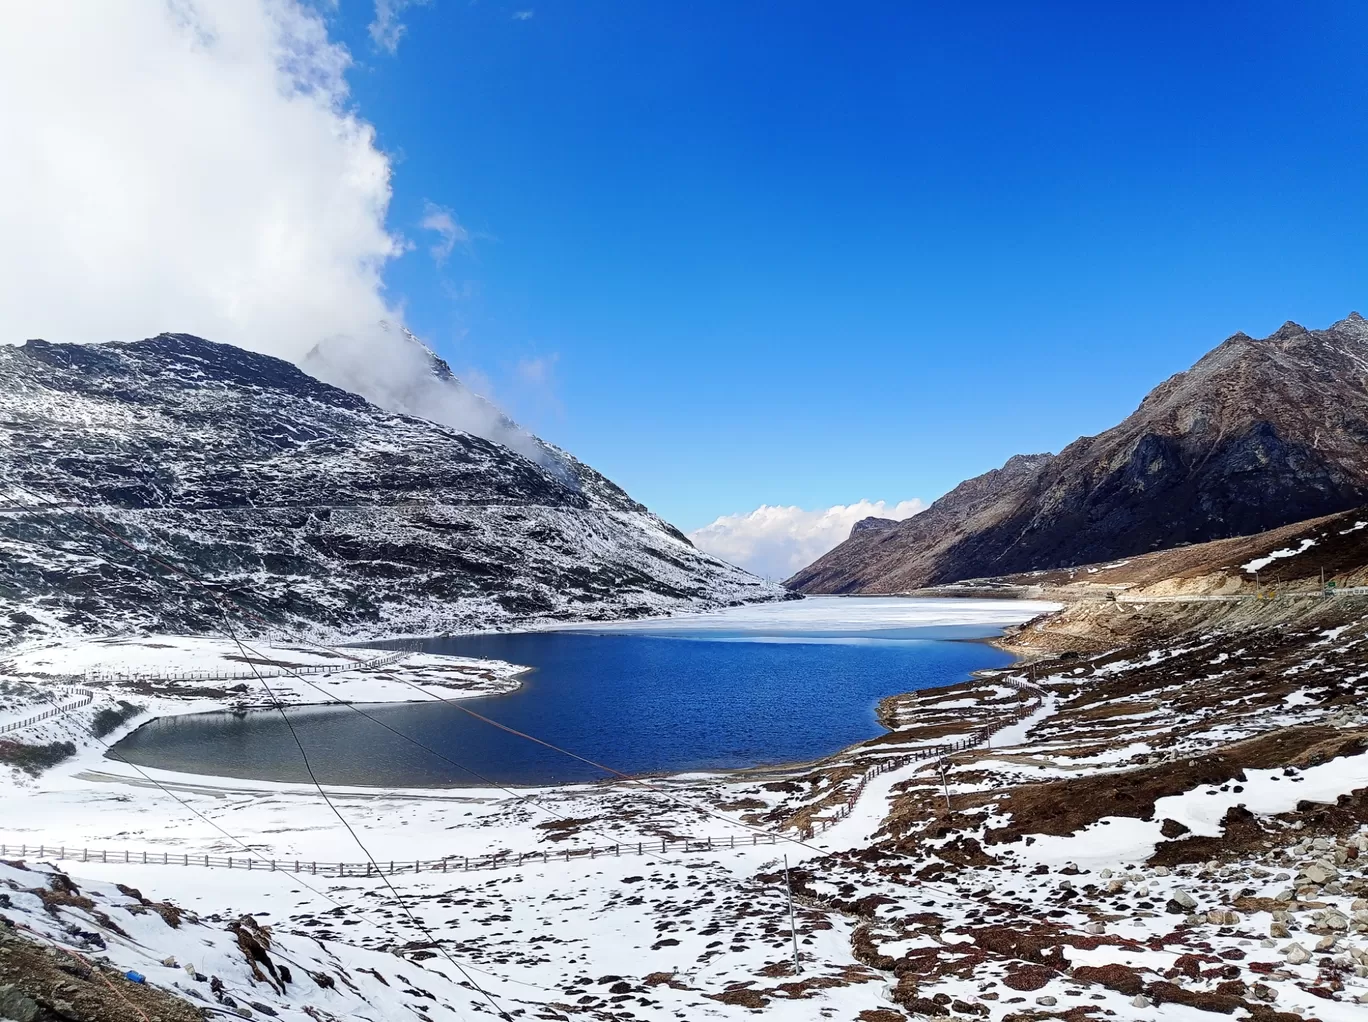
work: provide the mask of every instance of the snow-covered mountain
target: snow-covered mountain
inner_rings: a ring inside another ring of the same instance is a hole
[[[501,420],[528,440],[521,452],[470,432],[378,407],[281,360],[179,333],[129,343],[0,345],[0,496],[0,604],[0,643],[60,630],[95,632],[142,629],[202,632],[224,627],[213,601],[74,515],[34,509],[30,491],[108,523],[145,550],[185,568],[284,627],[317,627],[342,637],[495,628],[525,623],[638,616],[784,598],[784,591],[693,547],[686,538],[587,465]],[[432,386],[451,388],[452,400],[476,401],[442,365],[434,366]]]

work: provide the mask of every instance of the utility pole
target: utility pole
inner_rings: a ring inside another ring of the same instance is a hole
[[[939,768],[943,784],[947,815],[951,815],[952,811],[946,770],[946,764],[943,757],[938,763]]]
[[[784,865],[786,882],[793,949],[795,974],[801,974],[801,970],[793,904],[792,887],[787,858],[785,854]]]

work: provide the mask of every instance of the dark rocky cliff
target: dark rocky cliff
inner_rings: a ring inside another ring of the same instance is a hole
[[[1234,334],[1191,368],[1158,385],[1127,420],[1098,436],[1081,438],[1056,455],[1016,456],[999,469],[966,481],[923,512],[888,531],[859,533],[789,580],[791,587],[810,593],[895,592],[957,580],[1102,561],[1190,543],[1250,534],[1368,502],[1368,321],[1354,314],[1325,330],[1310,330],[1289,322],[1264,340]]]

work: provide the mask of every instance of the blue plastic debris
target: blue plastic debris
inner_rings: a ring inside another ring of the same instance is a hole
[[[145,982],[145,977],[141,974],[130,969],[125,975],[125,978],[132,982],[141,984]]]

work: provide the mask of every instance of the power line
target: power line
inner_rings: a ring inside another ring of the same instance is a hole
[[[701,806],[697,806],[638,777],[594,761],[531,735],[488,718],[452,700],[432,693],[412,682],[399,678],[401,682],[428,696],[449,704],[463,712],[492,726],[545,747],[654,792],[671,801],[717,820],[753,833],[772,835],[801,847],[825,854],[825,850],[782,832],[752,826]],[[153,554],[145,552],[104,523],[69,508],[57,506],[42,495],[21,484],[13,483],[15,487],[53,506],[54,510],[66,512],[107,534],[118,543],[164,567],[201,589],[222,608],[226,602],[241,608],[245,614],[270,628],[270,622],[243,607],[239,601],[216,593],[193,574]],[[356,659],[331,646],[314,642],[319,647],[350,659]]]
[[[323,788],[316,775],[305,748],[283,704],[277,700],[270,686],[255,664],[247,655],[246,649],[238,640],[225,608],[222,613],[224,625],[230,637],[249,664],[254,674],[278,710],[297,746],[306,770],[319,795],[378,873],[408,918],[461,974],[488,1002],[500,1017],[511,1022],[511,1017],[491,994],[482,987],[436,938],[428,927],[418,919],[387,875],[380,870],[377,861]]]
[[[467,980],[478,991],[485,997],[503,1020],[512,1018],[446,950],[427,927],[418,920],[390,881],[379,868],[375,860],[316,780],[309,760],[282,705],[277,702],[273,693],[237,638],[224,611],[224,622],[244,659],[248,661],[254,674],[280,709],[297,742],[306,767],[320,794],[394,895],[395,899],[414,925],[427,939],[431,946],[435,946]],[[234,836],[138,766],[113,751],[112,747],[91,729],[79,725],[105,748],[108,755],[120,762],[133,768],[142,777],[155,785],[204,822],[255,857],[256,852],[246,843]],[[291,876],[304,887],[340,908],[349,909],[346,905],[311,886],[298,875],[287,870],[279,870]],[[385,930],[385,925],[366,918],[365,912],[357,912],[362,918]],[[9,498],[0,495],[0,499],[13,503]],[[68,538],[77,539],[67,532]],[[392,934],[397,940],[399,935]]]
[[[282,672],[317,691],[331,701],[344,706],[422,750],[475,777],[481,781],[506,793],[519,801],[526,802],[558,819],[564,820],[570,817],[538,802],[535,796],[525,792],[519,792],[448,756],[400,730],[395,728],[350,702],[330,692],[293,670],[286,664],[276,661]],[[242,647],[260,659],[267,659],[261,652],[235,636],[232,638],[259,681],[261,677]],[[35,513],[35,509],[20,506],[10,498],[0,494],[1,499],[29,513]],[[667,863],[674,861],[669,858],[648,850],[643,853]],[[586,826],[584,829],[598,834],[606,839],[611,839],[611,835],[596,828]],[[328,646],[314,642],[308,642],[332,653],[340,653],[340,651]],[[205,585],[187,572],[180,572],[183,576],[202,587]],[[64,530],[59,530],[74,542],[80,542],[79,538]],[[32,490],[19,486],[40,500],[46,499]],[[144,572],[145,576],[151,580],[160,583],[164,580]],[[120,757],[114,757],[131,766],[137,767]],[[69,511],[69,508],[61,507],[53,510]],[[358,659],[347,654],[341,654],[353,660]],[[425,692],[431,698],[436,699],[437,697]],[[99,524],[89,520],[87,524]],[[102,742],[106,749],[112,748]],[[87,584],[87,589],[95,590]],[[271,700],[275,702],[274,695]]]
[[[306,769],[320,796],[331,810],[387,886],[401,908],[416,928],[426,937],[430,944],[438,949],[443,955],[490,1004],[501,1018],[511,1021],[511,1017],[498,1003],[437,940],[428,927],[419,921],[387,876],[379,869],[378,863],[326,793],[316,778],[312,765],[302,744],[282,704],[279,703],[270,687],[243,645],[238,640],[226,610],[219,601],[224,625],[231,639],[238,647],[239,651],[257,679],[265,689],[270,699],[278,708],[298,747]],[[177,572],[192,580],[212,596],[216,595],[186,571]],[[102,529],[137,553],[136,547],[117,536],[112,530]],[[76,516],[98,527],[101,523],[87,519],[78,514]],[[37,496],[42,497],[25,487],[17,487]],[[216,829],[230,837],[223,829],[211,823]],[[252,851],[244,842],[237,842],[245,849]],[[14,503],[10,497],[0,495],[7,502]],[[187,803],[177,797],[177,801],[191,809]],[[135,767],[142,776],[149,777],[144,771]],[[169,790],[157,782],[160,788],[170,794]],[[201,818],[209,822],[206,817],[192,809]],[[153,556],[154,562],[167,563]],[[300,881],[304,886],[309,887],[306,883]],[[126,763],[121,757],[115,757]],[[107,743],[100,742],[107,748]],[[69,538],[76,539],[68,533]],[[231,839],[237,841],[236,837]]]

